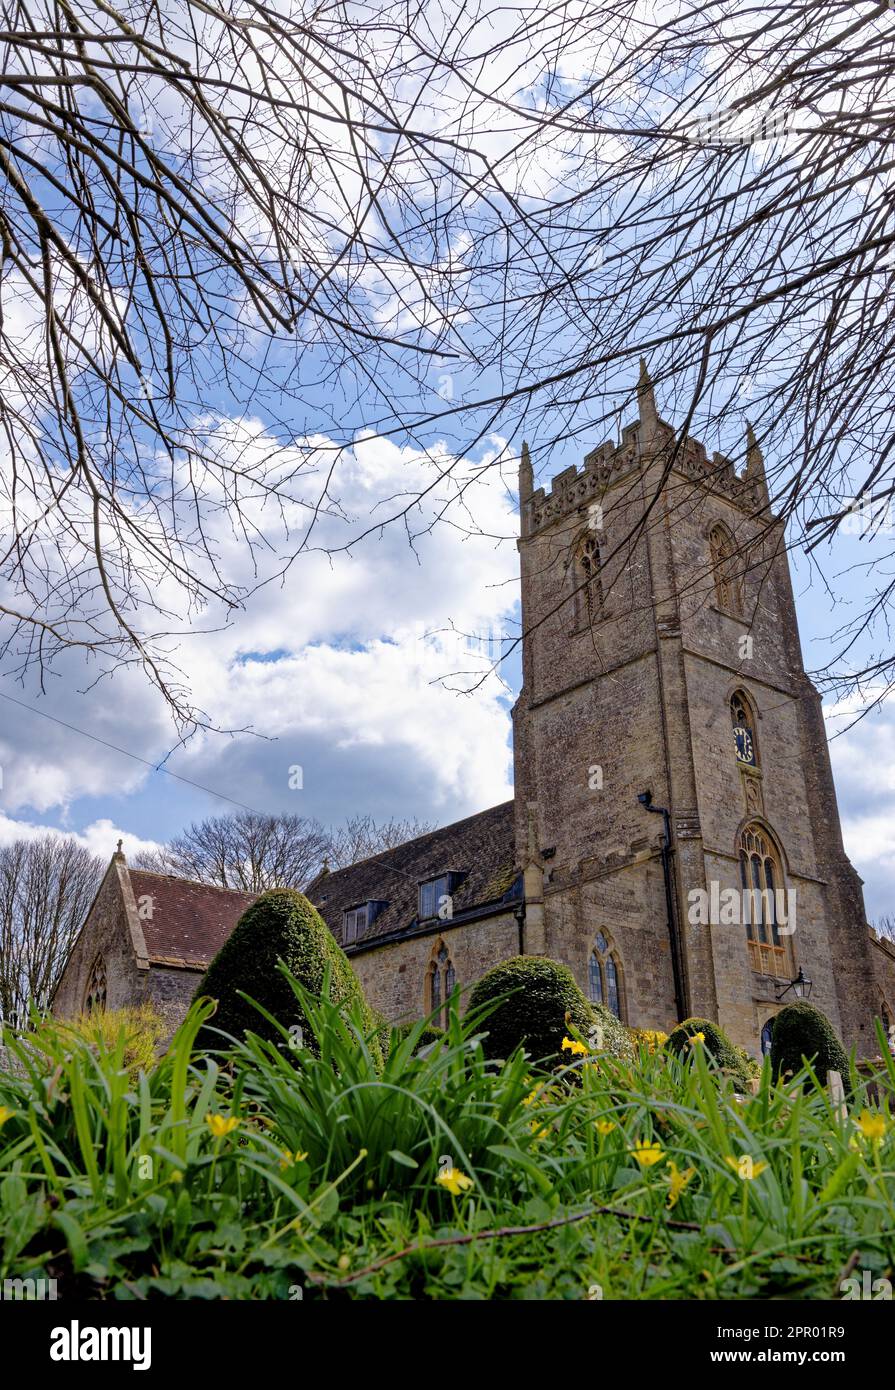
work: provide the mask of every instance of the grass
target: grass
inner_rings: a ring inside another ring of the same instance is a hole
[[[0,1077],[0,1278],[56,1277],[61,1297],[84,1298],[649,1299],[838,1298],[840,1281],[855,1268],[891,1278],[895,1240],[895,1065],[880,1034],[883,1063],[872,1078],[852,1072],[848,1114],[839,1113],[808,1067],[781,1087],[764,1067],[756,1096],[740,1097],[697,1043],[683,1059],[641,1044],[632,1063],[604,1054],[572,1057],[549,1072],[535,1072],[521,1053],[503,1063],[487,1063],[480,1043],[488,1018],[451,1016],[445,1041],[419,1049],[422,1023],[405,1038],[393,1030],[384,1064],[368,1038],[327,999],[313,1000],[292,981],[320,1053],[276,1043],[252,1036],[214,1057],[196,1054],[193,1044],[211,1006],[195,1005],[164,1057],[147,1071],[129,1065],[128,1036],[44,1026],[39,1050],[8,1036],[14,1071]]]

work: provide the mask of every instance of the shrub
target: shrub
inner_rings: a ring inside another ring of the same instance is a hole
[[[632,1033],[606,1005],[585,1001],[593,1014],[597,1031],[595,1036],[592,1026],[589,1032],[590,1040],[596,1044],[598,1050],[607,1052],[617,1057],[630,1061],[635,1053]]]
[[[801,1070],[805,1060],[811,1062],[821,1084],[826,1085],[828,1070],[839,1071],[847,1086],[849,1077],[848,1058],[840,1041],[825,1014],[806,1000],[798,1000],[784,1007],[775,1017],[772,1028],[771,1063],[775,1078]]]
[[[668,1035],[660,1030],[633,1028],[628,1030],[635,1045],[642,1045],[650,1055],[660,1051],[668,1039]]]
[[[427,1023],[422,1028],[414,1051],[418,1051],[422,1048],[443,1040],[446,1035],[444,1030]],[[399,1024],[393,1026],[393,1030],[397,1037],[397,1042],[402,1042],[409,1036],[413,1029],[419,1026],[419,1021],[412,1021]]]
[[[316,909],[301,893],[291,889],[275,889],[262,894],[243,914],[233,932],[210,965],[195,998],[209,996],[218,1001],[218,1010],[200,1035],[199,1047],[220,1047],[223,1043],[214,1030],[219,1029],[240,1039],[247,1029],[270,1041],[282,1041],[281,1033],[239,993],[243,991],[264,1007],[283,1027],[301,1027],[301,1045],[316,1050],[316,1041],[292,987],[277,966],[281,959],[298,982],[315,998],[323,993],[325,971],[330,970],[329,996],[343,1013],[355,1007],[367,1037],[375,1033],[377,1024],[349,962]],[[379,1054],[378,1040],[374,1038],[371,1046]]]
[[[671,1032],[666,1045],[678,1055],[685,1057],[691,1053],[693,1044],[689,1041],[694,1035],[702,1033],[704,1040],[704,1046],[722,1071],[731,1076],[735,1082],[744,1086],[752,1074],[747,1056],[743,1050],[735,1047],[721,1028],[710,1020],[692,1016],[678,1024]]]
[[[624,1028],[610,1011],[588,1003],[567,966],[542,957],[516,956],[493,966],[475,985],[470,995],[469,1013],[497,1000],[501,1000],[482,1022],[487,1034],[482,1044],[488,1058],[507,1058],[520,1046],[524,1047],[535,1061],[561,1053],[563,1037],[569,1033],[569,1023],[585,1037],[598,1026],[603,1030],[602,1046],[609,1051],[630,1047]]]
[[[53,1052],[52,1041],[74,1037],[84,1040],[96,1055],[110,1054],[123,1042],[123,1061],[126,1068],[135,1071],[150,1071],[156,1059],[159,1043],[168,1031],[165,1021],[149,1003],[115,1010],[96,1010],[81,1014],[71,1019],[49,1019],[25,1040],[40,1051]]]
[[[733,1051],[737,1058],[742,1072],[745,1077],[752,1079],[757,1079],[761,1076],[762,1068],[760,1063],[743,1048],[736,1044],[732,1044]]]

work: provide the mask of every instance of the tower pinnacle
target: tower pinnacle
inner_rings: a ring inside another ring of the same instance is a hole
[[[534,490],[533,469],[527,442],[523,440],[521,452],[519,471],[519,497],[521,505],[530,498]]]
[[[767,507],[769,498],[763,455],[751,422],[746,420],[746,465],[745,476],[753,481],[762,506]]]
[[[637,388],[638,408],[640,422],[646,433],[653,433],[658,422],[658,416],[653,383],[645,359],[641,356],[640,363],[640,371]]]

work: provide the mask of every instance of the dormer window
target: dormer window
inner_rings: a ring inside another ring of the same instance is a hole
[[[451,900],[453,892],[465,875],[455,872],[450,872],[422,882],[419,887],[419,907],[418,914],[421,921],[438,917],[447,918],[452,915]]]
[[[434,918],[450,898],[450,875],[443,875],[420,884],[419,892],[419,915],[421,919]]]
[[[383,901],[376,900],[357,905],[344,911],[342,921],[342,937],[344,946],[351,944],[359,939],[387,904]]]

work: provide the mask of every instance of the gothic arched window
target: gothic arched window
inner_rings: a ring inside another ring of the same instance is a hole
[[[593,532],[588,531],[578,544],[575,567],[575,585],[579,623],[592,623],[598,615],[603,603],[602,583],[600,573],[601,559],[598,541]]]
[[[716,598],[719,607],[732,614],[741,615],[743,610],[741,577],[738,570],[736,548],[732,535],[724,524],[719,522],[714,525],[709,534],[710,558]]]
[[[434,949],[427,972],[425,1006],[427,1014],[433,1015],[432,1021],[435,1026],[446,1027],[448,1020],[448,1006],[451,995],[456,985],[456,974],[448,949],[443,941],[439,939]]]
[[[789,935],[781,933],[788,920],[783,876],[779,853],[767,832],[759,825],[751,824],[744,829],[740,837],[739,855],[743,905],[743,917],[752,966],[758,972],[784,978],[792,972],[788,948]]]
[[[619,965],[615,953],[603,932],[599,932],[596,937],[588,960],[588,995],[592,1002],[604,1004],[618,1017],[622,1018],[620,975]]]
[[[105,962],[102,955],[98,954],[93,963],[86,991],[84,1007],[86,1012],[106,1010],[107,982]]]
[[[731,698],[730,707],[737,761],[744,766],[759,767],[755,711],[751,701],[744,691],[739,690]]]

